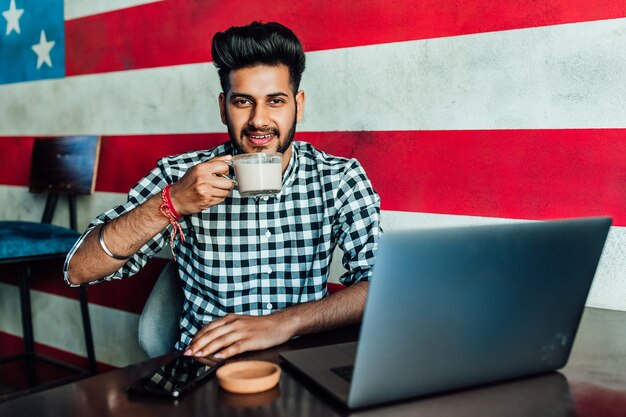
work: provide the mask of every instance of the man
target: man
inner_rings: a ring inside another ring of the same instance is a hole
[[[302,46],[293,32],[279,23],[255,23],[242,27],[233,27],[214,36],[212,50],[223,92],[218,96],[221,117],[228,130],[231,141],[215,148],[161,159],[156,168],[130,191],[127,203],[110,210],[95,219],[67,257],[64,276],[68,284],[76,285],[126,277],[135,273],[156,253],[169,243],[175,256],[185,295],[185,302],[180,323],[181,337],[176,346],[187,355],[202,356],[212,354],[226,358],[245,351],[267,348],[284,342],[295,336],[358,322],[363,312],[373,260],[379,236],[379,199],[358,162],[328,155],[303,142],[293,142],[296,125],[303,116],[305,96],[299,85],[306,61]],[[283,152],[283,184],[281,192],[273,197],[242,197],[227,176],[232,154],[263,152]],[[339,279],[349,287],[327,297],[326,282],[332,255],[337,243],[344,252],[343,263],[348,272]]]

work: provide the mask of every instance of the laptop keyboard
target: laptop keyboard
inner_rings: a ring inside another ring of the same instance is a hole
[[[351,365],[349,366],[345,366],[341,367],[331,368],[332,373],[333,372],[343,379],[348,382],[351,382],[354,368],[355,367]]]

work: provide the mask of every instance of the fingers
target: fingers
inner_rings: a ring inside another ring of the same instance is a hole
[[[256,317],[231,314],[207,325],[196,334],[185,353],[186,356],[204,356],[213,354],[220,358],[227,358],[246,351],[266,348],[282,342],[269,335],[276,328],[266,317]]]
[[[234,343],[217,353],[215,356],[221,359],[226,359],[234,356],[244,352],[250,350],[242,340],[238,342]]]
[[[178,212],[182,215],[197,213],[222,202],[227,198],[234,187],[233,183],[230,179],[219,176],[221,174],[228,174],[230,167],[229,162],[232,156],[224,155],[198,164],[189,169],[180,180],[173,184],[170,193],[171,199]]]
[[[224,161],[228,163],[229,164],[232,159],[232,155],[224,155],[216,157],[210,160],[215,161]]]
[[[225,156],[216,157],[208,161],[204,162],[198,165],[206,164],[214,170],[213,174],[220,174],[218,173],[226,174],[229,172],[231,164],[232,156],[228,155],[223,155]]]
[[[198,164],[193,169],[197,170],[197,174],[200,178],[204,178],[211,186],[218,189],[231,191],[234,187],[234,183],[230,178],[226,177],[230,170],[230,166],[228,162],[232,157],[228,155],[226,156],[218,157],[214,158],[209,161]]]
[[[228,358],[246,351],[264,349],[281,344],[289,340],[295,333],[286,326],[280,325],[285,323],[284,315],[280,312],[264,316],[257,316],[234,314],[229,314],[224,317],[209,323],[197,332],[183,355],[200,357],[211,355],[221,358]]]
[[[245,337],[245,332],[241,332],[240,326],[236,325],[237,315],[228,315],[223,318],[210,323],[200,330],[195,336],[185,352],[186,356],[204,356],[213,354],[223,348],[230,346],[239,342]]]
[[[236,315],[232,314],[227,314],[227,315],[219,319],[213,321],[209,323],[197,332],[193,340],[195,340],[205,334],[213,330],[223,326],[235,320],[236,320]]]
[[[217,320],[210,323],[198,331],[192,340],[189,346],[193,351],[200,345],[200,341],[208,335],[214,338],[222,335],[227,333],[232,330],[225,326],[228,322],[227,318],[230,316],[225,317]]]
[[[215,175],[215,178],[210,180],[210,184],[215,188],[223,191],[227,191],[226,196],[230,193],[234,187],[234,185],[233,181],[227,178],[217,175]]]
[[[233,331],[228,331],[224,333],[221,332],[216,334],[212,333],[206,334],[196,341],[195,346],[188,348],[191,350],[190,354],[194,356],[205,356],[214,354],[225,348],[242,341],[245,336],[239,332]]]

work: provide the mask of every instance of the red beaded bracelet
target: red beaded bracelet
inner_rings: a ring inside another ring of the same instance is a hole
[[[177,260],[174,252],[173,243],[177,235],[178,235],[181,243],[184,243],[185,239],[182,229],[180,225],[177,220],[182,218],[175,209],[170,196],[170,191],[171,185],[166,185],[163,189],[161,193],[162,201],[163,201],[159,208],[160,212],[168,219],[173,228],[173,232],[170,237],[170,246],[171,250],[174,260]]]

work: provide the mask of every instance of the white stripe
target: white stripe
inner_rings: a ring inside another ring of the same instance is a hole
[[[31,290],[31,296],[33,319],[33,330],[36,341],[77,355],[86,356],[79,301],[39,291]],[[118,367],[145,360],[146,356],[139,346],[137,337],[138,315],[93,304],[89,305],[96,356],[97,361]],[[17,286],[0,283],[0,330],[22,338],[19,296]]]
[[[144,4],[157,2],[163,0],[64,0],[64,12],[65,20],[73,19],[107,12],[131,7]]]
[[[309,53],[302,86],[307,92],[307,106],[304,119],[299,128],[304,131],[417,130],[542,128],[611,128],[626,127],[626,19],[609,20],[427,40],[358,47]],[[225,132],[218,115],[217,99],[219,84],[215,68],[209,63],[73,77],[66,79],[14,84],[1,87],[3,99],[0,103],[0,135],[123,134]]]
[[[45,194],[30,193],[27,187],[18,186],[0,185],[0,199],[3,203],[0,207],[0,220],[33,221],[41,221],[46,198]],[[98,192],[91,196],[77,196],[77,227],[83,231],[93,218],[114,206],[122,204],[126,201],[126,194],[117,193]],[[69,207],[66,198],[61,198],[58,203],[52,223],[69,228]]]
[[[599,265],[587,305],[593,307],[613,309],[626,311],[626,244],[626,227],[612,227]],[[391,211],[383,211],[382,220],[384,230],[444,227],[522,221],[498,218]],[[43,205],[42,196],[30,194],[26,187],[0,186],[0,201],[6,202],[0,207],[0,220],[14,220],[38,221]],[[96,192],[93,196],[79,198],[77,212],[79,216],[78,222],[80,230],[85,229],[92,218],[114,206],[125,202],[125,195],[118,193],[110,193]],[[68,226],[66,204],[60,201],[54,223]],[[333,260],[331,280],[335,282],[342,272],[341,257],[336,254]],[[169,252],[165,249],[159,257],[170,258]],[[15,217],[14,213],[19,213],[19,218]]]
[[[411,130],[575,128],[626,127],[626,19],[487,33],[457,37],[320,52],[310,56],[308,78],[304,76],[304,85],[311,93],[303,127],[313,130]]]
[[[211,64],[195,64],[151,69],[71,77],[63,79],[25,83],[11,84],[0,88],[3,98],[0,102],[0,121],[14,120],[14,124],[10,127],[0,124],[0,134],[13,135],[118,134],[143,133],[163,133],[198,132],[202,129],[213,132],[222,131],[217,104],[217,96],[219,92],[219,80]]]

